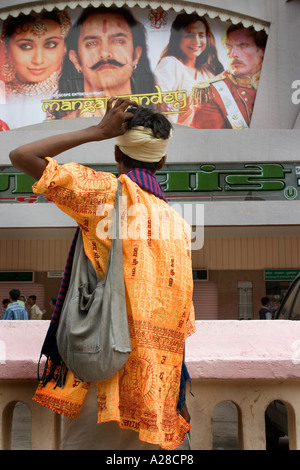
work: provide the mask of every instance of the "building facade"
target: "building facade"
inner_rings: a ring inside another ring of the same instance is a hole
[[[182,1],[140,2],[138,6],[129,0],[125,4],[116,0],[115,5],[129,9],[143,26],[146,33],[150,70],[158,78],[158,65],[169,40],[172,25],[178,15],[184,12],[206,18],[214,38],[219,59],[223,69],[203,78],[195,75],[193,84],[173,87],[156,81],[155,91],[130,89],[129,94],[142,104],[160,104],[172,121],[174,130],[167,157],[167,165],[158,175],[168,201],[184,215],[193,227],[193,243],[194,295],[197,319],[257,319],[261,296],[270,295],[275,309],[293,278],[300,272],[300,220],[299,216],[300,158],[299,152],[300,134],[300,4],[298,0],[260,0],[242,1],[232,0]],[[7,39],[9,19],[34,13],[34,17],[56,9],[67,14],[60,24],[69,31],[86,7],[86,1],[33,1],[8,0],[5,7],[0,7],[2,34],[0,53],[1,61],[0,118],[2,122],[0,161],[0,297],[7,298],[10,287],[18,287],[26,296],[34,294],[38,297],[37,303],[46,311],[44,318],[50,318],[49,299],[57,294],[68,251],[75,229],[74,221],[62,213],[51,203],[32,193],[32,181],[10,166],[9,151],[25,142],[98,123],[105,106],[105,91],[91,96],[77,89],[49,94],[39,98],[12,93],[12,98],[6,95],[12,80],[8,76],[8,59],[12,62],[11,51],[13,35]],[[241,116],[239,109],[229,110],[225,104],[235,91],[222,97],[226,73],[232,66],[229,49],[237,46],[229,39],[228,28],[237,24],[265,35],[267,39],[254,95],[247,94],[251,86],[243,86],[239,97],[250,114]],[[59,163],[74,161],[100,170],[115,171],[113,156],[113,141],[78,147],[59,157]],[[210,115],[225,108],[225,124],[219,128]],[[172,72],[172,64],[166,63],[164,71],[165,76]],[[33,26],[35,38],[44,35]],[[101,1],[90,1],[94,7],[101,6]],[[198,124],[206,112],[206,124]],[[212,105],[209,110],[205,110],[205,101]],[[214,104],[217,95],[223,101]],[[239,124],[231,124],[237,115]],[[76,83],[66,79],[65,83]]]

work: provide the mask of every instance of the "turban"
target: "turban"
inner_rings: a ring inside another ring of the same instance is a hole
[[[166,150],[171,137],[171,131],[168,139],[158,138],[153,135],[152,129],[141,126],[138,126],[130,129],[122,135],[116,138],[116,144],[123,153],[135,160],[146,162],[158,162],[166,154]]]

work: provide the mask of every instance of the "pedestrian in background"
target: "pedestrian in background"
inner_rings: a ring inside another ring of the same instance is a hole
[[[28,302],[27,302],[31,309],[30,318],[32,320],[41,320],[43,315],[43,313],[39,307],[36,303],[36,301],[37,297],[34,295],[30,295],[28,298]]]
[[[4,315],[6,309],[10,302],[10,300],[6,298],[4,300],[3,298],[2,305],[2,309],[0,319],[2,319]]]
[[[28,320],[28,314],[26,310],[18,303],[18,300],[20,295],[20,291],[17,289],[12,289],[9,293],[9,297],[10,303],[6,309],[3,318],[3,320]]]
[[[262,307],[261,308],[259,312],[259,318],[264,320],[268,320],[272,319],[272,314],[270,308],[270,301],[269,297],[263,297],[261,300]]]
[[[57,297],[53,296],[54,297],[51,297],[49,304],[50,305],[51,313],[52,314],[55,308],[57,300]]]

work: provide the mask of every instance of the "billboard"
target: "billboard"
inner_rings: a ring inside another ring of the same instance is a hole
[[[135,7],[130,9],[114,7],[84,8],[69,9],[23,15],[0,22],[1,33],[0,50],[0,129],[4,131],[51,120],[104,115],[107,101],[111,96],[126,96],[144,106],[149,106],[163,113],[174,123],[201,129],[246,129],[250,125],[268,36],[263,28],[258,32],[254,28],[197,15],[157,9]]]

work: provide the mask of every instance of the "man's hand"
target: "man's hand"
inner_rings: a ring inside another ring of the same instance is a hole
[[[186,403],[184,403],[184,404],[181,411],[180,410],[180,414],[189,424],[191,417],[188,410]]]
[[[9,156],[14,167],[19,170],[37,180],[42,176],[43,172],[47,165],[46,156],[53,157],[61,153],[83,144],[95,141],[99,141],[112,138],[125,133],[128,125],[128,121],[133,117],[132,113],[125,111],[130,106],[137,106],[137,103],[127,99],[113,97],[108,100],[107,110],[105,115],[99,124],[95,126],[91,126],[85,129],[80,130],[45,138],[22,146],[16,149],[11,151]],[[113,106],[114,101],[116,101],[115,105]]]
[[[103,140],[113,138],[122,135],[126,132],[128,125],[128,121],[133,118],[133,113],[126,111],[128,107],[132,106],[136,107],[139,105],[134,101],[128,99],[112,97],[108,100],[106,113],[100,123],[96,127],[98,131],[99,135],[99,140]],[[116,103],[113,105],[114,101]]]

